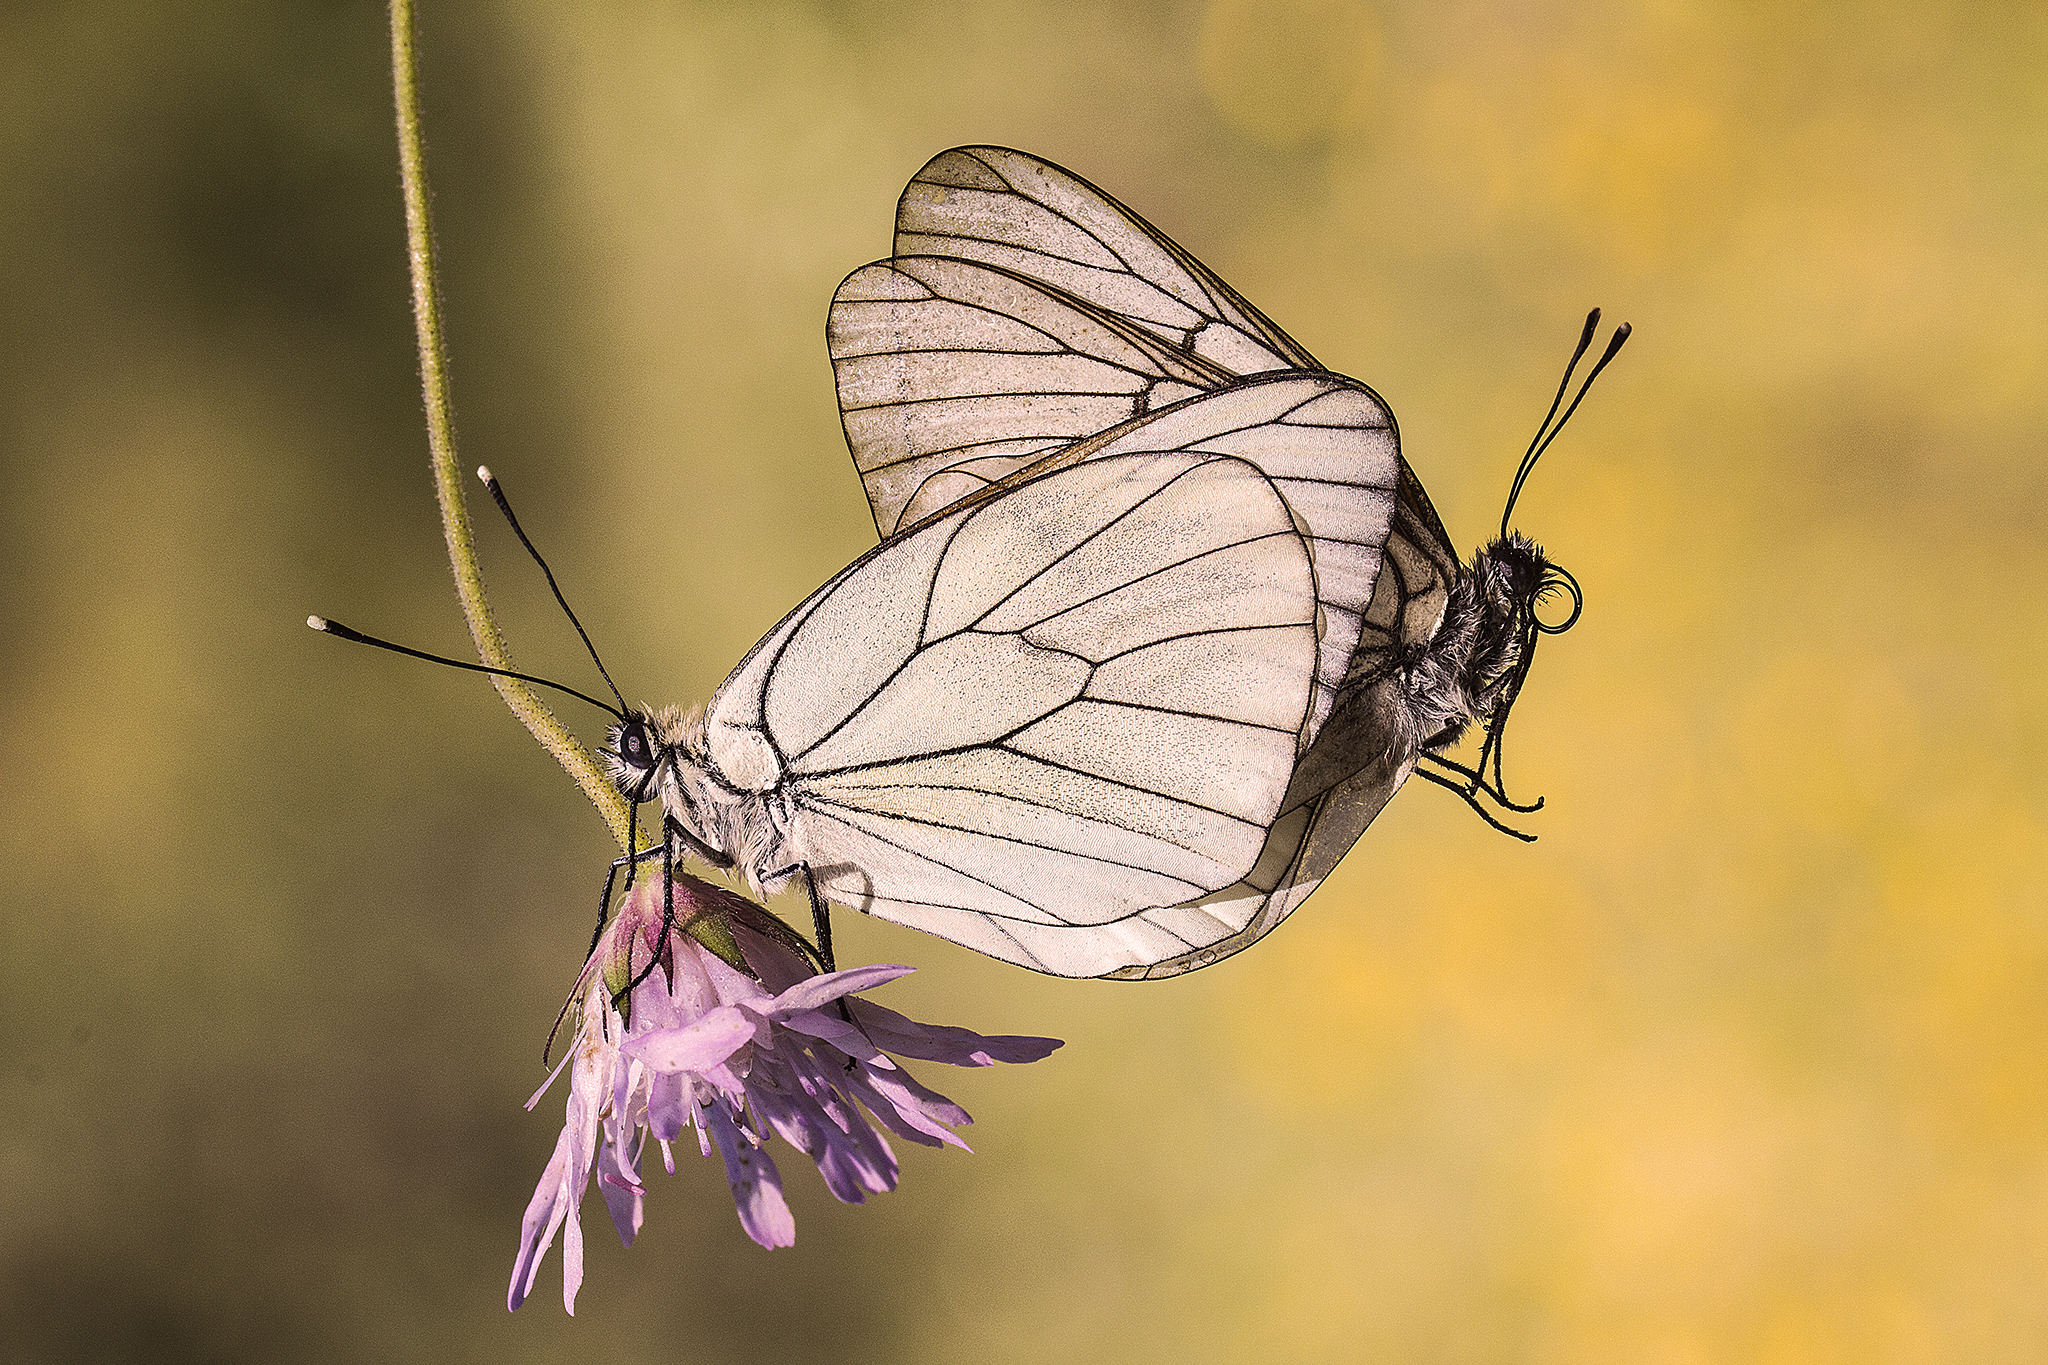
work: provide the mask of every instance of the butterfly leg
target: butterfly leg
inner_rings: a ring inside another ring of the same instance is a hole
[[[807,863],[798,863],[768,873],[761,879],[765,882],[777,881],[801,874],[807,891],[813,916],[815,939],[815,953],[822,971],[828,974],[836,969],[832,950],[829,906],[818,890],[811,868]]]
[[[832,973],[836,968],[831,942],[830,913],[828,903],[819,892],[810,866],[806,863],[791,866],[771,875],[770,879],[798,874],[802,875],[809,898],[813,915],[817,959],[824,975]],[[838,1014],[850,1026],[860,1029],[846,1000],[843,996],[834,1002]],[[848,1070],[853,1070],[853,1063],[849,1057]]]
[[[1413,770],[1416,775],[1454,792],[1492,828],[1525,842],[1535,842],[1535,836],[1513,828],[1493,816],[1479,801],[1478,796],[1481,792],[1493,796],[1492,790],[1481,782],[1473,782],[1476,774],[1460,765],[1444,760],[1436,759],[1444,768],[1466,776],[1467,782],[1455,781],[1420,763]],[[1424,754],[1423,759],[1435,759],[1434,755]]]
[[[663,865],[663,918],[655,949],[651,951],[648,963],[636,973],[631,972],[632,942],[627,943],[627,969],[630,974],[627,983],[612,996],[613,1004],[618,1007],[632,991],[648,978],[667,950],[669,936],[675,925],[675,913],[673,887],[675,857],[673,841],[665,837],[658,848],[646,850],[632,858],[621,858],[622,863],[661,854]]]
[[[623,856],[610,865],[601,893],[599,914],[591,945],[586,957],[595,952],[599,941],[608,922],[610,898],[613,892],[619,870],[623,867],[628,868],[628,888],[630,889],[633,869],[640,863],[657,856],[660,852],[659,847],[650,847],[637,853]]]
[[[1499,777],[1499,749],[1489,741],[1487,748],[1482,750],[1477,766],[1468,767],[1433,751],[1426,744],[1419,760],[1430,764],[1442,773],[1454,774],[1465,781],[1456,787],[1469,797],[1482,794],[1506,810],[1520,814],[1529,814],[1543,809],[1546,801],[1540,797],[1530,804],[1516,803],[1506,796]],[[1494,776],[1489,780],[1484,771],[1490,751],[1494,767]]]
[[[836,969],[832,945],[829,907],[817,888],[813,874],[808,864],[802,864],[801,870],[809,898],[813,916],[816,942],[825,971],[829,974]]]

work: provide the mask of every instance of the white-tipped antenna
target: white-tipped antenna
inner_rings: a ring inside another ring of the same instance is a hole
[[[617,688],[590,638],[566,600],[549,566],[523,530],[498,482],[486,466],[478,466],[477,475],[491,494],[497,506],[526,550],[540,568],[555,598],[581,639],[599,672],[617,700],[621,711],[627,708],[624,698]]]
[[[1552,427],[1551,420],[1556,414],[1578,363],[1590,345],[1601,319],[1601,310],[1596,307],[1590,311],[1577,346],[1568,364],[1553,401],[1518,468],[1501,520],[1500,535],[1507,536],[1513,509],[1526,480],[1536,463],[1582,402],[1593,381],[1614,357],[1631,334],[1631,325],[1625,322],[1616,329],[1601,357],[1588,374],[1571,404]]]
[[[605,711],[621,721],[628,719],[622,706],[617,708],[569,686],[536,676],[433,654],[367,635],[332,620],[315,615],[308,615],[307,624],[311,629],[352,642],[366,644],[419,659],[465,670],[509,678],[552,689],[580,699]]]

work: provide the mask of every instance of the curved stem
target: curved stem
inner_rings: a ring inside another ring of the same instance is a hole
[[[392,59],[402,186],[406,212],[411,282],[432,470],[444,532],[459,599],[481,661],[494,668],[512,670],[512,660],[489,605],[475,551],[455,449],[433,237],[421,131],[413,0],[391,0]],[[578,783],[606,820],[619,844],[628,852],[628,806],[590,752],[523,681],[494,677],[492,683],[513,713]]]

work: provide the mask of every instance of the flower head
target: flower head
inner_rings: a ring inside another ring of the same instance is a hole
[[[668,882],[675,922],[665,931],[664,885],[660,873],[638,879],[591,953],[568,1007],[574,1032],[563,1062],[526,1104],[531,1108],[565,1066],[571,1073],[567,1120],[525,1216],[507,1304],[515,1310],[530,1293],[546,1250],[564,1227],[564,1305],[571,1313],[582,1276],[582,1240],[577,1208],[594,1174],[623,1243],[630,1245],[643,1220],[642,1156],[651,1136],[672,1175],[674,1140],[693,1128],[700,1153],[720,1152],[743,1229],[764,1248],[793,1244],[795,1224],[766,1143],[777,1134],[814,1163],[834,1196],[853,1204],[896,1186],[898,1163],[880,1127],[917,1144],[966,1146],[952,1130],[972,1121],[966,1111],[914,1079],[887,1054],[958,1065],[1036,1061],[1060,1046],[1059,1040],[1026,1036],[982,1036],[964,1029],[920,1024],[854,994],[907,974],[908,966],[870,966],[817,975],[789,930],[748,900],[685,875]]]

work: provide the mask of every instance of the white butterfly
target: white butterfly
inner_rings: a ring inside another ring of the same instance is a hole
[[[1059,976],[1162,977],[1205,965],[1257,941],[1313,891],[1411,771],[1515,809],[1499,790],[1497,736],[1534,650],[1537,599],[1570,582],[1529,541],[1504,534],[1464,568],[1400,451],[1393,415],[1366,385],[1329,372],[1197,260],[1105,193],[1046,162],[1003,148],[943,152],[914,177],[899,204],[894,256],[848,276],[827,326],[846,432],[884,542],[820,588],[749,652],[701,713],[632,713],[612,728],[607,760],[630,801],[661,800],[667,852],[689,849],[763,888],[799,876],[810,886],[823,952],[830,953],[821,897]],[[1489,724],[1488,746],[1473,769],[1437,757],[1475,718]]]

